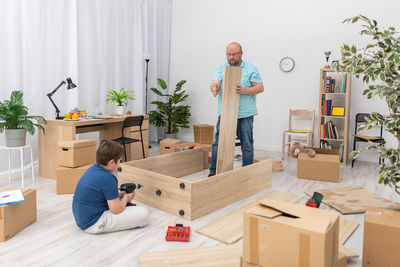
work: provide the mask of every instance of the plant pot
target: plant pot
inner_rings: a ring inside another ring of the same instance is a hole
[[[125,106],[118,106],[117,105],[116,110],[117,115],[124,115],[125,113]]]
[[[177,133],[165,133],[164,136],[165,134],[165,138],[177,139]]]
[[[20,128],[18,129],[5,129],[6,145],[8,147],[14,147],[25,146],[26,144],[26,129],[24,128]]]

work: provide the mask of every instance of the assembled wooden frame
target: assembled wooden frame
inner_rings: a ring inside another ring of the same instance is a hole
[[[142,185],[143,187],[135,192],[135,200],[150,206],[181,217],[188,220],[193,220],[212,212],[271,186],[272,170],[272,160],[265,160],[240,168],[228,171],[193,182],[178,178],[198,172],[208,167],[208,151],[200,148],[196,149],[178,152],[132,161],[121,164],[121,170],[118,176],[119,183],[137,183]]]

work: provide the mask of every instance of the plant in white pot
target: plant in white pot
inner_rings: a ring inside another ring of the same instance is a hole
[[[32,135],[35,133],[35,126],[44,131],[43,126],[37,123],[38,120],[42,120],[45,124],[47,122],[42,116],[28,115],[28,109],[23,103],[23,91],[13,91],[11,94],[10,100],[6,100],[0,103],[0,133],[5,131],[6,141],[6,146],[11,147],[23,146],[26,145],[26,132]],[[36,120],[36,123],[32,121]]]
[[[115,90],[110,90],[107,95],[106,102],[109,103],[117,103],[117,107],[116,112],[119,115],[124,115],[125,113],[125,108],[127,105],[129,100],[135,100],[134,96],[134,92],[131,90],[125,90],[123,87],[119,92]]]

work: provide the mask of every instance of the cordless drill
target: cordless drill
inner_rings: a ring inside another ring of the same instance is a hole
[[[133,183],[124,183],[126,184],[121,184],[120,188],[118,189],[121,191],[125,191],[126,193],[130,193],[134,191],[135,189],[139,189],[143,186],[142,185]]]

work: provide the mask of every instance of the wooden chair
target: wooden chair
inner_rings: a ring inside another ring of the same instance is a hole
[[[145,116],[142,115],[138,116],[129,116],[124,119],[122,126],[122,135],[120,138],[114,139],[111,141],[115,141],[123,145],[124,149],[125,161],[127,161],[126,146],[128,144],[130,144],[136,142],[141,142],[142,148],[143,158],[146,158],[145,157],[142,132],[142,125],[144,117]],[[140,139],[137,139],[131,138],[124,136],[124,129],[129,127],[133,127],[135,126],[139,126],[140,128]]]
[[[314,110],[300,110],[302,109],[294,110],[290,109],[289,114],[289,129],[283,132],[282,151],[282,159],[284,159],[285,147],[288,146],[288,155],[290,152],[290,146],[295,142],[300,142],[304,146],[310,147],[313,145],[315,116]],[[295,121],[299,123],[302,119],[302,128],[300,129],[295,125]],[[307,127],[304,127],[305,121],[303,120],[307,120]],[[287,136],[287,141],[285,140]],[[311,125],[309,124],[311,121]]]

